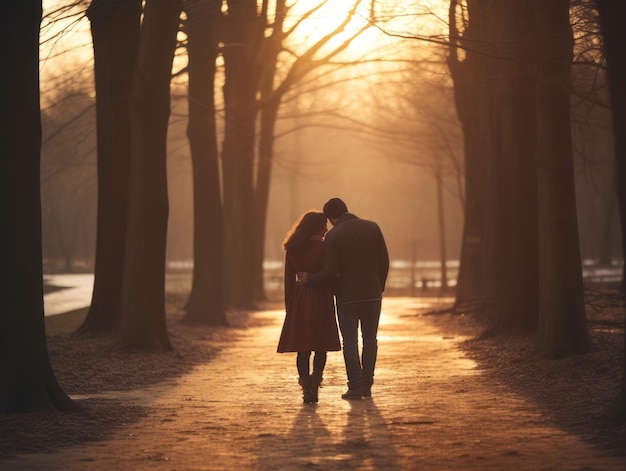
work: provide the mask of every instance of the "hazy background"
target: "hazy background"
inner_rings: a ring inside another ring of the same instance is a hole
[[[337,195],[345,200],[351,212],[379,223],[385,235],[392,260],[439,261],[440,243],[435,174],[438,165],[443,174],[445,237],[447,260],[458,260],[463,219],[461,178],[462,156],[460,130],[457,123],[444,58],[444,49],[422,41],[393,38],[374,31],[355,42],[347,57],[362,60],[385,57],[386,62],[368,63],[335,72],[329,86],[318,89],[314,78],[294,90],[283,107],[278,125],[266,239],[266,261],[283,261],[281,242],[286,232],[304,211],[321,208],[326,200]],[[42,100],[44,135],[42,159],[42,193],[45,270],[49,272],[92,270],[95,246],[96,196],[95,124],[91,48],[87,19],[79,17],[53,25],[44,22],[42,37]],[[583,259],[595,260],[621,258],[615,202],[608,111],[599,107],[587,108],[574,102],[574,115],[579,223]],[[170,211],[169,220],[168,260],[178,267],[192,260],[192,200],[191,165],[186,136],[185,75],[173,81],[168,157]],[[417,30],[435,35],[445,31],[445,24],[436,13],[442,2],[419,2],[423,15],[405,15],[403,23],[389,25],[389,29]],[[333,14],[332,9],[298,39],[302,48]],[[401,61],[408,57],[414,62],[410,66]],[[57,2],[43,2],[48,9]]]

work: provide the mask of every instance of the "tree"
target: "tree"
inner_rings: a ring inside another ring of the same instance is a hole
[[[59,268],[58,262],[60,258],[65,258],[65,271],[93,269],[95,241],[97,204],[97,185],[95,119],[95,108],[90,75],[76,70],[76,64],[68,62],[59,67],[54,65],[55,74],[43,66],[46,89],[41,90],[42,104],[41,118],[42,122],[41,178],[42,226],[44,271]],[[46,43],[42,25],[40,44]]]
[[[569,74],[572,60],[573,40],[569,17],[569,0],[557,0],[549,2],[533,1],[534,36],[536,40],[536,51],[534,62],[536,74],[535,86],[537,125],[537,142],[536,161],[538,180],[538,213],[540,272],[540,287],[539,322],[535,349],[549,358],[569,353],[580,353],[589,351],[591,346],[586,325],[575,197],[570,112]]]
[[[252,308],[254,304],[253,286],[251,278],[253,254],[250,236],[258,232],[254,225],[254,197],[253,190],[255,143],[256,97],[261,65],[257,60],[267,21],[267,2],[263,2],[261,12],[257,14],[257,0],[228,0],[223,52],[225,72],[224,95],[224,139],[222,147],[222,171],[225,231],[226,265],[226,284],[228,304],[236,308]]]
[[[94,225],[96,202],[95,141],[92,131],[94,121],[92,118],[93,100],[85,89],[84,80],[57,82],[57,77],[51,79],[47,76],[46,81],[50,80],[56,83],[56,94],[49,107],[42,107],[41,119],[43,131],[41,157],[41,176],[42,226],[44,268],[57,267],[58,259],[64,259],[64,264],[59,267],[69,272],[88,266],[93,260],[92,254],[95,237]]]
[[[285,0],[278,0],[275,4],[275,13],[271,33],[268,37],[264,38],[264,43],[260,53],[261,59],[265,64],[263,72],[260,77],[258,86],[260,98],[266,104],[261,108],[259,124],[259,131],[258,164],[255,189],[255,217],[258,234],[253,241],[253,259],[251,267],[252,287],[255,299],[265,299],[263,271],[267,212],[270,188],[275,127],[282,96],[270,98],[274,90],[278,59],[286,34],[283,30],[285,18],[288,10]]]
[[[80,333],[101,333],[115,331],[119,324],[121,306],[125,240],[127,231],[130,152],[130,100],[140,27],[141,1],[93,0],[86,12],[91,24],[95,66],[97,129],[98,195],[97,229],[94,286],[91,304],[86,318],[79,330]]]
[[[456,106],[464,137],[466,207],[455,308],[461,310],[475,306],[495,317],[493,331],[515,331],[532,329],[536,324],[538,288],[535,209],[536,203],[534,176],[532,170],[532,103],[528,70],[524,67],[523,28],[523,2],[501,5],[497,2],[451,1],[449,13],[451,46],[448,64],[453,79]],[[459,57],[462,49],[464,58]]]
[[[489,60],[482,50],[487,44],[483,16],[479,12],[473,12],[472,23],[468,23],[466,9],[460,15],[457,10],[463,8],[462,2],[455,0],[451,0],[449,9],[450,49],[448,64],[453,82],[457,115],[464,135],[465,189],[465,202],[466,202],[459,270],[457,278],[455,309],[463,310],[469,305],[477,304],[481,310],[486,302],[487,293],[483,255],[485,208],[486,203],[484,182],[486,168],[484,159],[480,156],[486,154],[485,146],[481,142],[489,131],[484,113],[480,111],[480,105],[487,100],[489,91],[486,81],[481,81],[479,71],[485,69]],[[459,16],[463,19],[464,24],[459,26]],[[470,42],[474,47],[465,47]],[[462,36],[460,30],[465,27]],[[460,58],[462,52],[465,58]]]
[[[608,69],[607,69],[612,110],[612,116],[617,180],[616,184],[621,227],[622,254],[626,254],[626,91],[622,85],[626,79],[626,56],[622,44],[621,18],[626,14],[626,4],[622,2],[614,2],[610,0],[595,0],[600,14],[604,48]],[[614,410],[613,414],[618,420],[626,421],[626,356],[624,362],[621,393]],[[626,293],[626,277],[623,273],[621,290],[622,294]],[[624,345],[626,348],[626,330],[624,336]]]
[[[131,98],[131,155],[128,229],[125,252],[124,281],[118,342],[122,349],[171,349],[165,318],[165,262],[168,210],[166,167],[167,130],[170,111],[170,87],[171,73],[181,8],[181,0],[165,2],[150,0],[145,5],[137,56],[133,94]]]
[[[348,48],[351,42],[371,25],[366,23],[356,28],[336,45],[324,50],[355,18],[362,1],[356,0],[334,28],[322,36],[304,52],[294,56],[290,63],[281,61],[280,55],[286,47],[285,42],[289,36],[297,30],[299,24],[308,18],[325,5],[327,1],[321,2],[302,15],[291,28],[285,29],[285,21],[290,9],[285,0],[277,0],[275,4],[275,13],[270,35],[264,38],[259,54],[260,60],[263,66],[259,73],[257,86],[259,98],[255,109],[260,111],[258,130],[258,152],[256,170],[253,182],[254,195],[253,220],[256,235],[250,245],[252,249],[252,261],[250,273],[252,294],[256,300],[265,298],[263,283],[263,269],[267,216],[270,192],[275,139],[275,131],[280,109],[287,94],[298,83],[317,69],[332,67],[341,68],[346,66],[332,64],[333,59]],[[279,72],[285,75],[279,80]]]
[[[189,57],[190,102],[189,106],[190,120],[188,128],[194,171],[194,268],[192,291],[186,306],[188,313],[185,319],[220,324],[227,322],[216,300],[222,282],[227,295],[227,304],[236,308],[252,308],[255,301],[263,298],[263,258],[266,222],[271,176],[275,124],[283,97],[295,83],[316,68],[328,64],[331,58],[346,48],[356,33],[322,57],[313,56],[356,15],[353,9],[339,26],[300,56],[296,54],[291,64],[279,62],[279,55],[285,51],[284,39],[306,18],[327,2],[322,2],[299,18],[287,32],[282,29],[289,8],[283,0],[275,3],[274,22],[268,26],[267,17],[268,2],[263,2],[259,13],[255,1],[228,1],[228,13],[221,15],[221,2],[189,2],[186,7],[188,17],[185,27]],[[215,62],[218,41],[223,43],[225,84],[223,88],[224,108],[224,139],[221,151],[221,181],[217,172],[219,166],[212,156],[217,150],[214,95]],[[222,256],[225,256],[224,283],[219,278]],[[223,186],[223,207],[219,206],[219,180]],[[222,242],[218,233],[221,222],[224,238]],[[283,81],[277,80],[282,72]],[[264,35],[269,28],[272,34]]]
[[[187,19],[184,29],[187,35],[189,120],[187,130],[193,167],[194,261],[191,293],[187,302],[185,321],[206,323],[212,325],[229,325],[225,314],[224,271],[224,230],[221,198],[214,87],[218,49],[218,26],[221,15],[221,1],[210,1],[188,0],[185,5]]]
[[[3,73],[0,77],[0,198],[0,217],[6,230],[1,231],[0,242],[3,252],[0,270],[3,281],[0,285],[0,292],[3,300],[0,315],[0,412],[24,412],[74,409],[75,405],[59,386],[54,375],[47,352],[44,323],[40,183],[41,130],[39,84],[39,29],[42,12],[41,1],[5,2],[0,9],[0,52],[12,67],[11,73]]]
[[[468,0],[460,15],[466,22],[463,36],[457,27],[459,2],[451,1],[450,18],[452,47],[449,63],[455,86],[456,102],[466,141],[466,173],[467,203],[462,264],[470,262],[470,267],[461,266],[459,283],[466,283],[472,272],[482,278],[474,290],[464,291],[461,284],[458,295],[474,294],[488,301],[487,307],[494,317],[493,332],[514,332],[533,329],[537,325],[536,352],[549,357],[589,350],[590,344],[585,322],[573,172],[569,106],[569,70],[572,60],[572,38],[567,0],[545,3],[523,0],[506,3]],[[464,47],[465,59],[459,61],[458,46]],[[480,211],[474,212],[471,206],[476,202]],[[472,260],[465,258],[473,252]]]
[[[410,165],[417,166],[434,179],[435,184],[436,206],[436,215],[438,232],[441,290],[448,288],[447,261],[447,242],[445,222],[444,190],[458,199],[462,209],[464,205],[463,176],[462,163],[460,158],[462,141],[452,98],[451,82],[442,80],[441,76],[445,71],[445,67],[439,60],[436,54],[431,54],[426,58],[414,56],[401,75],[396,72],[401,80],[392,87],[386,87],[390,96],[381,91],[384,84],[390,84],[389,74],[383,77],[384,83],[376,84],[377,93],[372,93],[376,101],[376,120],[375,129],[368,130],[370,137],[375,132],[386,153],[394,156],[394,160],[399,160]],[[415,263],[416,249],[416,241],[412,240],[412,258]],[[415,287],[415,268],[413,263],[411,288]],[[435,51],[439,54],[441,47],[437,44]],[[420,81],[415,80],[416,75],[420,75]],[[450,185],[449,181],[455,181],[456,185]],[[425,50],[421,47],[420,54]]]
[[[602,47],[599,16],[593,0],[572,0],[570,6],[570,21],[575,38],[574,47],[574,56],[571,71],[571,102],[573,143],[582,258],[596,260],[598,265],[610,267],[616,257],[620,255],[617,194],[615,188],[615,163],[613,152],[610,100],[606,75],[606,63]]]

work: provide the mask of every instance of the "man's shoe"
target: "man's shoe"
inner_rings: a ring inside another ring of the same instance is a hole
[[[351,400],[361,400],[363,395],[361,391],[360,390],[348,389],[349,390],[345,393],[341,395],[342,399]]]
[[[362,390],[362,394],[363,398],[365,398],[369,399],[372,397],[371,388],[365,388]]]

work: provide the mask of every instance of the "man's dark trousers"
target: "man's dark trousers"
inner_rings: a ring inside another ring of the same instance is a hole
[[[343,342],[343,352],[348,380],[348,386],[349,390],[357,391],[361,390],[365,393],[369,392],[373,383],[374,372],[377,356],[377,333],[381,309],[381,299],[372,301],[363,301],[340,304],[337,309],[339,326],[341,331]],[[359,355],[358,344],[358,330],[360,322],[363,346],[361,358]]]

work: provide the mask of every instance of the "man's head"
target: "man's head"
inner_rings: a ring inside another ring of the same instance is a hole
[[[348,211],[346,204],[339,198],[335,197],[327,201],[323,207],[323,212],[333,225],[335,225],[337,219]]]

